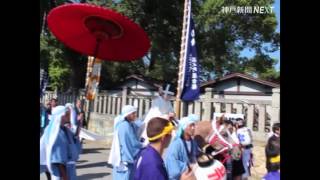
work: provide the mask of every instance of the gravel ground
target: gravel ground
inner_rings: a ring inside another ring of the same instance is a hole
[[[89,141],[85,141],[83,145],[83,152],[80,156],[80,158],[77,164],[77,170],[78,180],[112,180],[112,171],[111,167],[107,163],[110,149],[106,142],[97,141],[95,142]],[[262,176],[266,173],[265,164],[265,157],[264,150],[265,142],[254,142],[254,146],[253,150],[254,156],[254,166],[251,170],[252,173],[251,180],[260,180]],[[40,180],[47,180],[44,174],[40,174]]]

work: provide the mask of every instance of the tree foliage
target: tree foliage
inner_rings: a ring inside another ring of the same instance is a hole
[[[257,74],[259,78],[275,81],[279,79],[279,73],[273,68],[278,60],[272,58],[267,54],[279,49],[280,41],[280,33],[276,32],[277,23],[275,13],[259,14],[247,14],[225,13],[221,12],[223,7],[237,6],[262,6],[269,7],[275,2],[271,0],[192,0],[192,12],[196,27],[196,40],[199,58],[202,69],[202,80],[208,80],[213,77],[220,77],[227,73],[234,72],[242,72],[250,74]],[[140,74],[173,83],[177,82],[178,64],[180,53],[181,34],[184,0],[125,0],[121,1],[105,0],[88,0],[87,3],[95,4],[113,9],[127,16],[142,27],[147,33],[151,41],[152,46],[146,56],[133,62],[122,63],[112,62],[104,62],[101,75],[101,81],[100,85],[101,89],[112,87],[116,83],[133,73]],[[52,37],[48,31],[47,35],[41,38],[41,58],[44,66],[47,64],[43,62],[48,61],[49,71],[51,82],[58,84],[64,81],[69,81],[54,87],[62,88],[68,85],[76,89],[84,87],[84,82],[87,57],[82,56],[68,49]],[[254,50],[255,54],[252,58],[242,57],[240,52],[246,48]],[[58,5],[65,2],[61,1],[55,1]],[[56,70],[59,66],[62,70]]]

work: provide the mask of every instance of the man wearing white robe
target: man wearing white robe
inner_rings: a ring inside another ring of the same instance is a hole
[[[162,88],[159,88],[159,96],[152,101],[152,105],[145,118],[143,124],[143,131],[141,137],[143,144],[144,147],[148,145],[149,141],[147,136],[146,129],[148,122],[154,117],[161,117],[163,116],[174,117],[174,110],[170,101],[169,100],[169,95],[174,95],[174,93],[169,91],[169,85],[167,85],[166,89],[164,92]]]
[[[139,152],[142,147],[142,145],[139,140],[137,135],[137,131],[139,128],[135,122],[136,120],[136,116],[137,108],[131,105],[127,105],[122,108],[120,115],[115,118],[114,123],[114,135],[111,149],[109,157],[108,163],[113,165],[112,180],[128,180],[133,179],[133,166],[135,159]]]

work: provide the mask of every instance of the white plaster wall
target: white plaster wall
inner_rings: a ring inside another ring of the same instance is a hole
[[[220,84],[216,84],[218,85],[214,88],[216,91],[237,91],[237,84],[236,80],[229,80],[231,81],[226,81]]]
[[[259,96],[249,95],[251,96],[247,95],[224,95],[224,98],[227,99],[232,99],[247,100],[259,100],[257,101],[263,100],[267,100],[271,101],[272,100],[272,96],[271,95],[269,96]]]
[[[270,92],[273,90],[270,88],[266,88],[262,86],[264,85],[260,85],[256,83],[241,79],[240,86],[240,92]]]

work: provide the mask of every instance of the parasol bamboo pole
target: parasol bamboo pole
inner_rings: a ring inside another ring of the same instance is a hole
[[[180,114],[181,98],[180,100],[181,94],[181,89],[182,83],[183,73],[185,50],[186,40],[187,26],[188,10],[189,12],[188,6],[189,0],[185,0],[184,5],[184,11],[183,22],[182,31],[181,46],[180,50],[179,67],[178,77],[177,88],[177,92],[176,96],[175,107],[176,117],[180,119]]]

